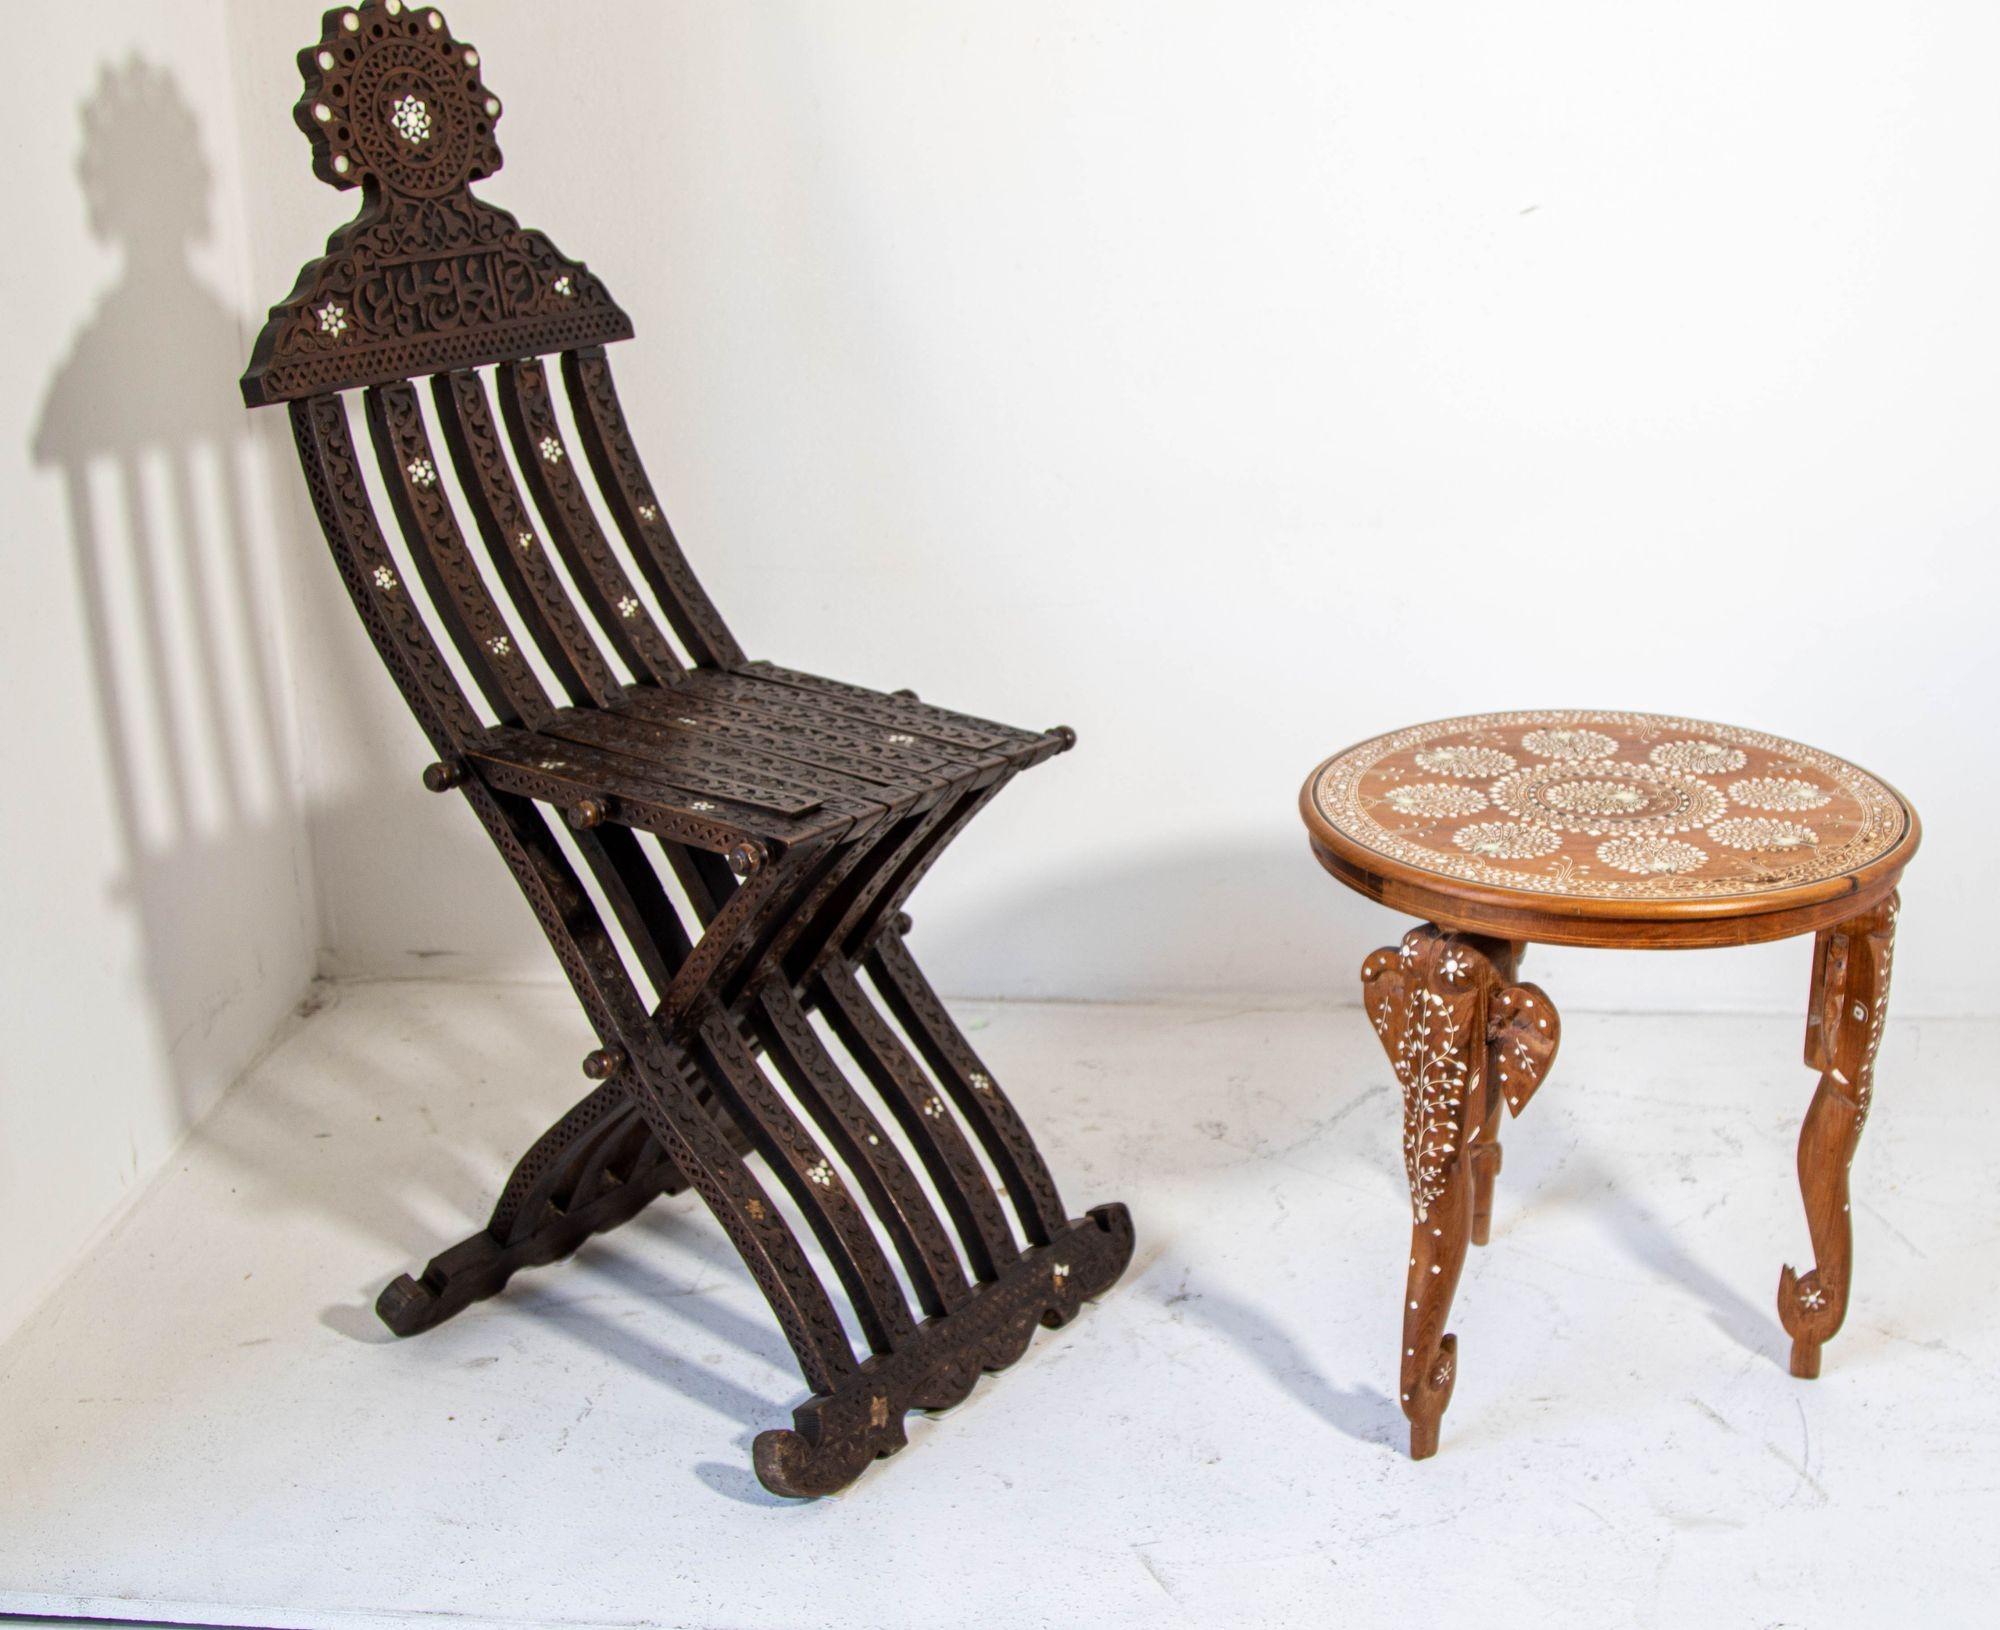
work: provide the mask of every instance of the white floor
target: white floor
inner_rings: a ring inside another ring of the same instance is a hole
[[[1856,1166],[1857,1300],[1816,1384],[1788,1378],[1773,1301],[1781,1261],[1805,1259],[1791,1148],[1811,1088],[1796,1020],[1569,1015],[1558,1072],[1508,1139],[1492,1248],[1475,1254],[1455,1312],[1463,1372],[1436,1461],[1411,1464],[1393,1391],[1407,1222],[1391,1076],[1359,1012],[1000,1006],[963,1008],[1041,1137],[1073,1208],[1124,1198],[1141,1232],[1135,1265],[1112,1294],[946,1417],[912,1420],[912,1445],[838,1499],[798,1505],[765,1496],[747,1468],[751,1436],[786,1419],[802,1391],[774,1325],[698,1204],[680,1197],[425,1337],[394,1342],[369,1311],[381,1282],[476,1225],[514,1153],[567,1101],[587,1039],[564,992],[403,984],[345,988],[233,1094],[111,1238],[0,1355],[0,1611],[273,1626],[468,1623],[710,1627],[1472,1625],[1482,1626],[1991,1624],[2000,1434],[1988,1101],[1998,1025],[1891,1020],[1875,1120]]]

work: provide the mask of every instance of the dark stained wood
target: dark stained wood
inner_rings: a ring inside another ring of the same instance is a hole
[[[1490,1238],[1501,1106],[1518,1115],[1549,1073],[1560,1038],[1561,1022],[1547,994],[1517,977],[1528,941],[1624,948],[1743,944],[1817,933],[1805,1060],[1822,1075],[1801,1133],[1797,1163],[1816,1263],[1805,1273],[1782,1269],[1778,1298],[1795,1376],[1812,1378],[1848,1307],[1852,1250],[1847,1175],[1868,1111],[1885,1013],[1899,880],[1921,837],[1916,813],[1891,787],[1842,760],[1785,739],[1681,718],[1581,711],[1479,715],[1401,730],[1334,755],[1309,776],[1300,799],[1313,853],[1331,874],[1366,896],[1433,919],[1363,963],[1363,1003],[1401,1084],[1413,1219],[1400,1388],[1414,1458],[1433,1455],[1458,1371],[1459,1341],[1445,1326],[1468,1246]]]
[[[495,130],[502,107],[483,82],[477,51],[452,37],[435,7],[370,2],[325,12],[321,40],[297,55],[305,85],[293,118],[311,142],[315,174],[335,188],[364,190],[360,214],[331,236],[324,257],[309,264],[258,336],[242,385],[247,406],[256,406],[514,360],[630,337],[631,323],[588,269],[468,190],[502,165]]]
[[[811,1394],[789,1427],[760,1434],[752,1456],[766,1487],[789,1496],[834,1492],[902,1443],[906,1410],[945,1408],[1116,1281],[1132,1254],[1132,1228],[1122,1205],[1068,1216],[1031,1134],[910,957],[903,901],[946,845],[1015,775],[1074,745],[1068,728],[1031,732],[747,658],[692,571],[638,455],[603,348],[631,326],[595,276],[468,188],[500,167],[494,99],[473,49],[452,37],[436,9],[371,0],[325,13],[321,40],[300,54],[306,91],[296,110],[322,180],[363,190],[361,209],[269,317],[242,383],[248,404],[287,402],[314,510],[363,624],[431,745],[425,786],[463,796],[510,868],[600,1039],[582,1067],[597,1085],[520,1158],[485,1228],[386,1288],[377,1311],[399,1335],[423,1330],[634,1215],[659,1193],[697,1192],[769,1301]],[[839,1283],[838,1306],[767,1185],[774,1181]],[[814,1027],[826,1021],[860,1068],[852,1080]],[[359,391],[367,433],[357,439],[348,394]],[[595,900],[602,898],[629,949],[629,966]]]

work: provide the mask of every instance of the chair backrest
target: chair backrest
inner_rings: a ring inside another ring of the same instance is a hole
[[[241,388],[250,407],[286,402],[318,517],[364,623],[425,729],[442,752],[493,722],[534,724],[562,706],[613,703],[629,685],[675,685],[690,668],[736,664],[743,654],[686,562],[638,456],[619,404],[604,345],[631,336],[630,321],[589,269],[470,190],[502,165],[494,133],[502,105],[484,86],[478,52],[452,36],[436,8],[366,0],[325,13],[321,40],[298,56],[306,87],[293,115],[311,142],[315,174],[338,189],[361,188],[361,212],[336,232],[261,329]],[[367,448],[352,432],[349,394],[361,393]],[[560,391],[543,358],[559,354]]]

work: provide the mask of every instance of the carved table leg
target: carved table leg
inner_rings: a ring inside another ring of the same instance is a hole
[[[1401,1394],[1413,1459],[1435,1454],[1441,1420],[1456,1378],[1457,1338],[1444,1330],[1474,1224],[1481,1166],[1488,1205],[1499,1145],[1489,1161],[1477,1152],[1502,1098],[1516,1115],[1545,1077],[1559,1041],[1559,1020],[1543,991],[1509,982],[1517,952],[1505,942],[1452,933],[1428,923],[1408,933],[1399,948],[1372,954],[1362,966],[1363,1002],[1403,1089],[1405,1162],[1413,1206],[1412,1245],[1405,1301]]]
[[[1478,1132],[1471,1134],[1467,1149],[1471,1169],[1472,1195],[1471,1243],[1482,1247],[1489,1244],[1495,1185],[1503,1164],[1503,1152],[1499,1137],[1500,1121],[1501,1070],[1488,1071]],[[1517,943],[1504,946],[1504,953],[1493,957],[1496,973],[1508,984],[1518,979],[1519,965],[1526,947]]]
[[[1788,1264],[1782,1270],[1778,1296],[1780,1320],[1793,1339],[1790,1368],[1794,1377],[1815,1378],[1820,1372],[1821,1346],[1841,1328],[1848,1303],[1852,1259],[1848,1171],[1869,1111],[1875,1062],[1886,1012],[1898,900],[1894,894],[1880,905],[1817,935],[1804,1061],[1822,1074],[1801,1131],[1796,1160],[1816,1265],[1801,1276]]]
[[[1490,1243],[1491,1223],[1495,1182],[1502,1165],[1503,1153],[1498,1137],[1498,1120],[1489,1093],[1480,1130],[1468,1150],[1472,1192],[1472,1212],[1469,1235],[1472,1244],[1484,1246]]]

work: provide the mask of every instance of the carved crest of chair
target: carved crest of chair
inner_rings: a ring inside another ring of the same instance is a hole
[[[1118,1279],[1133,1249],[1126,1208],[1110,1203],[1072,1219],[1028,1130],[906,949],[905,899],[945,847],[1016,773],[1070,747],[1068,729],[1031,733],[746,658],[684,558],[623,418],[605,349],[632,329],[596,275],[469,189],[501,165],[480,58],[433,9],[372,0],[326,13],[320,40],[299,55],[306,91],[294,110],[320,178],[363,199],[261,330],[242,388],[248,405],[287,404],[314,509],[363,624],[436,752],[425,783],[464,798],[514,874],[601,1042],[583,1066],[597,1084],[520,1158],[485,1228],[384,1290],[377,1311],[399,1335],[425,1329],[670,1193],[696,1191],[770,1303],[813,1396],[753,1446],[758,1477],[781,1495],[830,1493],[903,1444],[905,1411],[946,1407]],[[802,1225],[838,1288],[822,1281]]]

